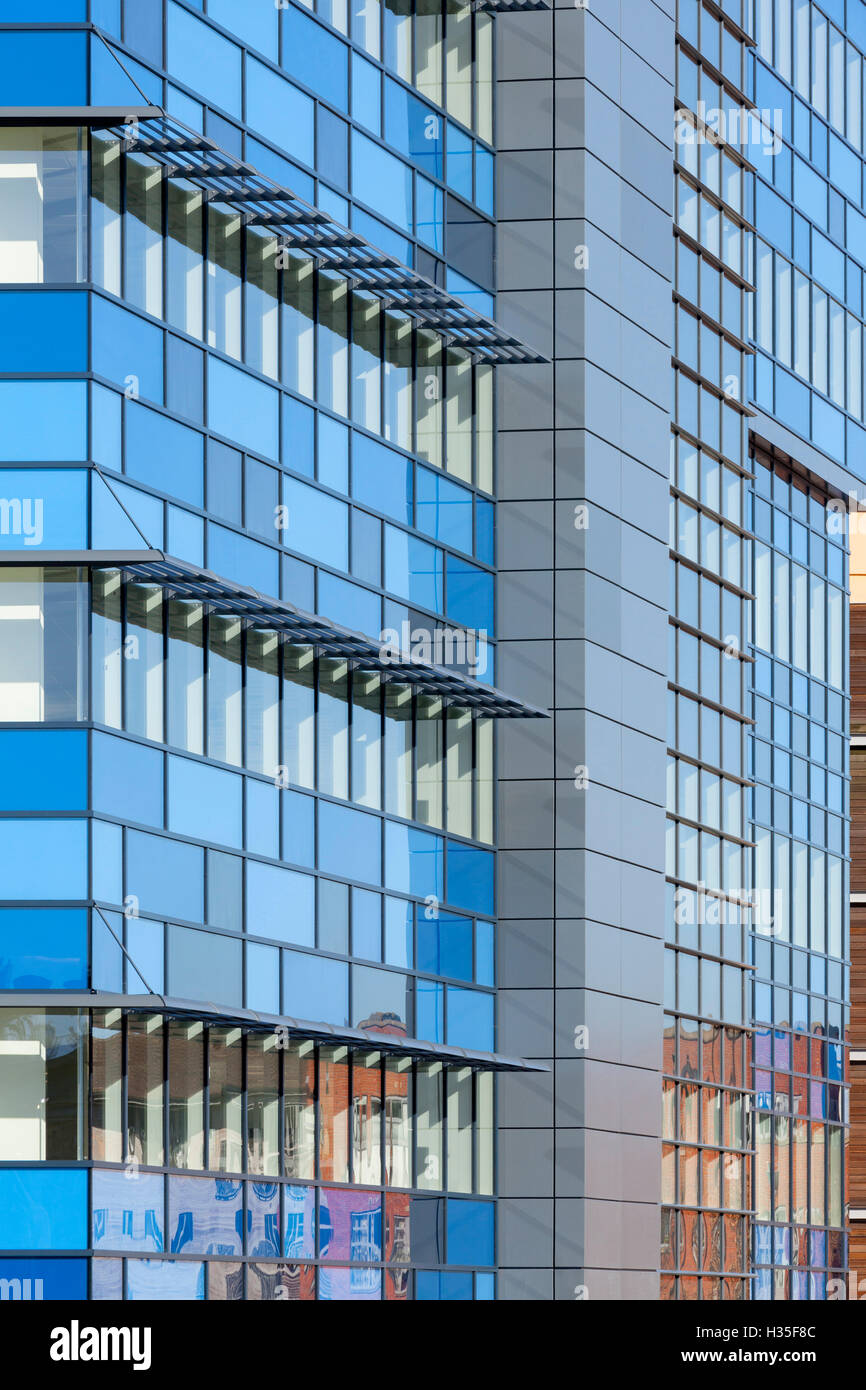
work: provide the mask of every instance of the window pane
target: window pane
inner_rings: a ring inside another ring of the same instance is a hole
[[[169,1162],[172,1167],[204,1169],[205,1032],[203,1023],[172,1021],[169,1025]]]
[[[296,1178],[313,1178],[315,1174],[315,1049],[312,1043],[291,1044],[284,1052],[284,1159],[286,1176]]]
[[[242,1076],[242,1034],[240,1029],[211,1028],[209,1032],[209,1148],[208,1167],[218,1171],[237,1172],[241,1170],[243,1151],[242,1128],[243,1095]]]
[[[128,1131],[127,1154],[130,1159],[147,1166],[160,1166],[163,1162],[163,1029],[161,1017],[131,1014],[128,1019],[128,1114],[127,1119]]]
[[[319,1055],[319,1089],[320,1123],[319,1176],[324,1180],[347,1182],[349,1178],[348,1165],[348,1054],[347,1048],[321,1048]]]
[[[247,1170],[255,1175],[279,1175],[279,1061],[278,1038],[277,1034],[261,1035],[249,1035],[247,1042]]]

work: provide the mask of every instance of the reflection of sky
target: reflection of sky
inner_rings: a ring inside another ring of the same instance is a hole
[[[140,1260],[129,1260],[127,1264],[127,1297],[131,1300],[169,1301],[178,1300],[204,1300],[204,1266],[201,1262]]]
[[[382,1259],[381,1216],[381,1197],[379,1193],[354,1191],[350,1189],[322,1189],[320,1203],[320,1253],[322,1258],[350,1260],[354,1262],[378,1261]]]
[[[381,1296],[381,1270],[375,1269],[321,1267],[319,1271],[319,1300],[324,1301],[349,1300],[379,1300]]]
[[[242,1207],[243,1183],[221,1179],[174,1177],[170,1179],[170,1209],[171,1249],[175,1253],[242,1255]]]

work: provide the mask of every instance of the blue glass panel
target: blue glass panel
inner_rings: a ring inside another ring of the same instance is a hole
[[[246,995],[245,1006],[249,1009],[265,1013],[280,1014],[280,966],[278,949],[250,941],[246,946]]]
[[[319,574],[319,611],[328,615],[331,619],[352,630],[374,635],[381,630],[381,596],[350,581],[339,579],[323,571]]]
[[[410,158],[415,165],[431,176],[441,180],[443,174],[443,121],[435,112],[406,89],[390,79],[385,80],[385,138],[396,150]]]
[[[241,117],[242,65],[242,50],[177,4],[169,3],[167,9],[167,66],[175,78],[199,93],[215,106],[236,117]]]
[[[248,135],[246,140],[247,158],[256,168],[282,186],[290,188],[296,194],[311,204],[315,202],[315,180],[298,165],[278,154],[268,146],[261,143]]]
[[[277,595],[279,582],[279,555],[277,551],[259,542],[214,524],[209,524],[207,528],[208,546],[207,564],[209,569],[218,574],[244,585],[250,586],[263,593]]]
[[[181,508],[168,506],[168,522],[167,543],[169,552],[176,557],[199,566],[203,565],[204,545],[204,524],[201,518]]]
[[[349,430],[345,425],[320,412],[318,416],[318,481],[325,486],[342,493],[348,493],[349,459]]]
[[[494,1265],[494,1222],[495,1206],[489,1202],[466,1201],[450,1198],[447,1204],[447,1251],[448,1263],[454,1265]]]
[[[283,997],[282,1012],[291,1017],[313,1021],[325,1021],[340,1025],[348,1024],[348,966],[332,959],[294,951],[284,951],[283,956]]]
[[[247,1183],[247,1255],[263,1258],[278,1258],[280,1254],[280,1186],[275,1182],[259,1181]]]
[[[418,1037],[424,1040],[436,1042],[444,1042],[444,987],[439,983],[419,978],[416,983],[416,1032]]]
[[[123,936],[123,919],[121,914],[101,910],[92,916],[91,975],[91,986],[95,989],[116,993],[123,993],[124,957],[119,943]]]
[[[410,242],[379,219],[367,213],[356,205],[352,211],[352,227],[373,244],[396,258],[404,264],[411,264],[413,254]]]
[[[0,910],[0,990],[83,989],[88,988],[88,916],[85,910]]]
[[[87,21],[87,0],[39,0],[38,7],[34,7],[33,0],[0,0],[0,23],[26,23],[38,17],[39,24],[48,24],[56,21],[73,23]]]
[[[93,370],[125,390],[129,390],[159,404],[163,404],[163,362],[164,334],[157,326],[97,295],[93,295]]]
[[[279,789],[273,784],[248,778],[246,782],[246,847],[249,852],[271,858],[280,858],[279,837]]]
[[[267,135],[280,130],[290,134],[291,151],[294,157],[310,167],[314,166],[314,101],[292,84],[251,57],[247,62],[246,116],[249,126]]]
[[[492,217],[494,213],[494,156],[476,144],[475,163],[475,200],[477,205],[488,215]]]
[[[387,151],[376,145],[359,131],[352,130],[352,185],[355,196],[409,234],[412,230],[412,174],[408,166]]]
[[[168,828],[179,834],[242,849],[242,812],[243,778],[239,775],[188,759],[170,756],[168,760]]]
[[[491,852],[450,841],[448,848],[448,901],[456,906],[490,916],[494,914],[494,857]]]
[[[470,201],[472,200],[472,166],[473,144],[471,137],[449,121],[447,131],[447,182],[449,187]]]
[[[121,33],[121,0],[90,0],[91,8],[91,21],[106,32],[119,38]]]
[[[87,296],[83,293],[22,290],[0,292],[0,372],[73,373],[87,370]]]
[[[448,267],[446,278],[446,287],[449,293],[457,294],[473,311],[492,319],[494,312],[494,305],[493,296],[487,291],[482,289],[473,281]]]
[[[348,568],[348,508],[346,504],[314,487],[284,475],[283,484],[283,502],[287,510],[287,524],[281,535],[286,546],[345,572]]]
[[[430,896],[443,899],[443,841],[439,836],[388,820],[386,824],[386,885],[389,889],[424,898]]]
[[[472,554],[472,495],[470,491],[442,475],[420,466],[417,471],[417,493],[416,512],[418,528],[435,539]]]
[[[171,334],[166,338],[166,381],[167,395],[166,404],[172,412],[201,424],[204,418],[204,355],[201,350]]]
[[[381,76],[379,70],[354,51],[352,57],[352,109],[355,120],[377,136],[381,134]]]
[[[0,766],[4,770],[0,785],[0,811],[65,810],[85,809],[87,804],[87,749],[85,732],[33,731],[0,731]]]
[[[428,918],[426,911],[418,911],[418,969],[431,973],[471,981],[473,977],[473,936],[471,919],[441,912],[438,917]]]
[[[430,1271],[419,1271],[416,1276],[416,1301],[473,1301],[473,1277],[471,1273],[450,1273]]]
[[[490,1051],[494,1050],[494,995],[450,985],[447,990],[448,1016],[448,1044],[477,1050]]]
[[[164,938],[163,924],[140,918],[130,918],[126,925],[126,948],[130,959],[126,962],[127,978],[126,993],[163,993],[165,986]]]
[[[478,983],[491,986],[495,984],[494,961],[494,928],[492,923],[477,921],[476,926],[476,979]]]
[[[351,895],[352,927],[352,955],[371,960],[382,960],[382,896],[363,889],[354,888]]]
[[[242,1005],[242,943],[240,939],[176,926],[169,926],[169,955],[168,990],[175,997],[204,1000],[227,1005]]]
[[[158,105],[162,104],[162,81],[147,68],[125,54],[122,66],[114,50],[95,37],[90,45],[91,70],[90,97],[92,105],[119,106],[134,109],[142,104],[142,94],[147,102]]]
[[[314,867],[315,848],[314,843],[314,827],[315,803],[314,798],[287,790],[282,792],[283,819],[282,836],[283,840],[282,857],[293,863]]]
[[[417,198],[416,209],[416,235],[424,244],[440,254],[444,254],[444,194],[442,189],[419,176],[416,181]]]
[[[325,872],[339,874],[344,877],[376,884],[381,884],[382,855],[381,844],[381,818],[321,800],[319,804],[319,867]]]
[[[494,581],[492,575],[463,560],[453,556],[447,556],[447,568],[448,616],[466,627],[493,634]]]
[[[23,548],[66,549],[87,548],[87,475],[84,471],[67,469],[0,469],[0,549],[19,550]]]
[[[323,1188],[320,1192],[319,1221],[320,1259],[348,1261],[354,1264],[382,1261],[382,1199],[379,1193],[348,1189]]]
[[[243,1200],[243,1184],[239,1181],[224,1179],[173,1177],[169,1179],[169,1223],[172,1253],[234,1255],[242,1254]]]
[[[8,32],[0,33],[0,70],[4,72],[3,104],[10,106],[86,106],[88,102],[86,35],[82,33],[22,32]],[[33,17],[32,8],[28,19]]]
[[[315,1188],[296,1185],[288,1185],[283,1188],[284,1198],[284,1254],[287,1258],[302,1259],[311,1259],[315,1257],[316,1222],[315,1217]]]
[[[412,524],[413,516],[412,464],[410,460],[363,434],[355,432],[353,436],[352,491],[356,499],[400,521]]]
[[[87,877],[88,842],[86,821],[73,819],[57,820],[35,818],[27,820],[7,819],[3,821],[0,843],[0,893],[5,900],[84,900],[88,897]]]
[[[348,46],[292,3],[283,9],[283,65],[290,74],[321,97],[345,112],[348,107]]]
[[[129,1170],[111,1171],[94,1169],[92,1183],[92,1238],[94,1250],[162,1252],[164,1248],[164,1179],[161,1175]]]
[[[203,921],[203,851],[199,847],[137,831],[128,831],[127,836],[127,892],[138,897],[142,910],[159,917],[174,917],[190,921]]]
[[[495,1300],[495,1276],[492,1274],[484,1274],[478,1273],[475,1278],[475,1297],[476,1301],[491,1301]]]
[[[204,1301],[204,1264],[193,1261],[137,1260],[128,1260],[126,1267],[126,1284],[127,1300],[162,1301]]]
[[[246,931],[252,935],[305,945],[314,944],[314,913],[315,881],[312,876],[295,871],[248,860],[247,872]]]
[[[129,400],[126,405],[125,473],[160,491],[198,506],[203,503],[203,435],[171,419]]]
[[[481,561],[492,566],[495,562],[495,504],[476,498],[476,554]]]
[[[2,381],[0,385],[0,416],[3,420],[3,430],[0,439],[0,461],[25,462],[84,461],[87,456],[87,387],[85,382],[55,381]]]
[[[87,1170],[45,1169],[16,1169],[2,1168],[0,1172],[0,1248],[8,1250],[84,1250],[88,1244]]]
[[[91,453],[93,461],[117,472],[122,472],[122,396],[96,383],[91,383]]]
[[[93,806],[95,810],[129,821],[163,827],[163,756],[158,750],[121,738],[94,731],[93,738]]]
[[[0,1260],[0,1298],[4,1301],[75,1301],[88,1299],[88,1261],[81,1259],[61,1259],[31,1260],[14,1258]]]
[[[295,471],[312,477],[314,472],[314,433],[316,412],[310,407],[290,396],[284,396],[282,401],[283,423],[283,452],[282,461],[285,466]]]
[[[209,425],[213,431],[266,458],[279,459],[279,394],[274,388],[213,356],[208,357],[208,381]]]
[[[239,6],[236,0],[208,0],[208,14],[212,20],[234,34],[250,47],[256,49],[272,60],[277,61],[279,40],[278,25],[279,10],[272,0],[246,0]]]
[[[383,970],[365,966],[353,966],[352,971],[352,1008],[351,1013],[353,1026],[387,1034],[412,1035],[413,1027],[411,1004],[411,982],[408,976],[392,970]]]
[[[414,957],[413,939],[414,923],[414,908],[412,903],[402,899],[385,897],[385,948],[384,959],[387,964],[411,968]]]
[[[122,903],[123,897],[122,872],[122,840],[123,832],[120,826],[94,819],[91,823],[92,851],[92,887],[94,896],[97,900],[118,905]]]
[[[391,527],[385,527],[385,587],[414,604],[437,611],[443,611],[443,555],[439,549],[407,532]]]
[[[381,1297],[382,1270],[371,1268],[325,1266],[319,1269],[318,1286],[318,1297],[320,1301],[379,1301]]]

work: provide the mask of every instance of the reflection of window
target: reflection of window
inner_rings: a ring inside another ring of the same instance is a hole
[[[84,260],[86,245],[84,230],[86,187],[86,168],[82,130],[65,127],[0,129],[0,281],[10,283],[78,283],[85,278]]]
[[[381,1208],[371,1211],[351,1213],[350,1256],[353,1265],[369,1263],[381,1257]],[[378,1270],[371,1268],[352,1268],[350,1275],[350,1284],[353,1289],[368,1290],[378,1288],[380,1275]]]
[[[85,648],[87,627],[86,592],[78,571],[70,569],[8,568],[0,575],[0,720],[13,722],[74,721],[86,718]]]
[[[0,1008],[0,1161],[27,1161],[84,1158],[83,1143],[84,1082],[83,1078],[84,1036],[79,1034],[78,1015],[49,1010],[22,1011]]]

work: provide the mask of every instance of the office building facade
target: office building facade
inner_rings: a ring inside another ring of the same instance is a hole
[[[0,1282],[12,1299],[817,1299],[844,1270],[847,969],[847,501],[863,468],[863,0],[538,3],[347,0],[8,0],[0,6],[0,178],[0,579],[3,583],[0,1060],[9,1102],[0,1120]]]

